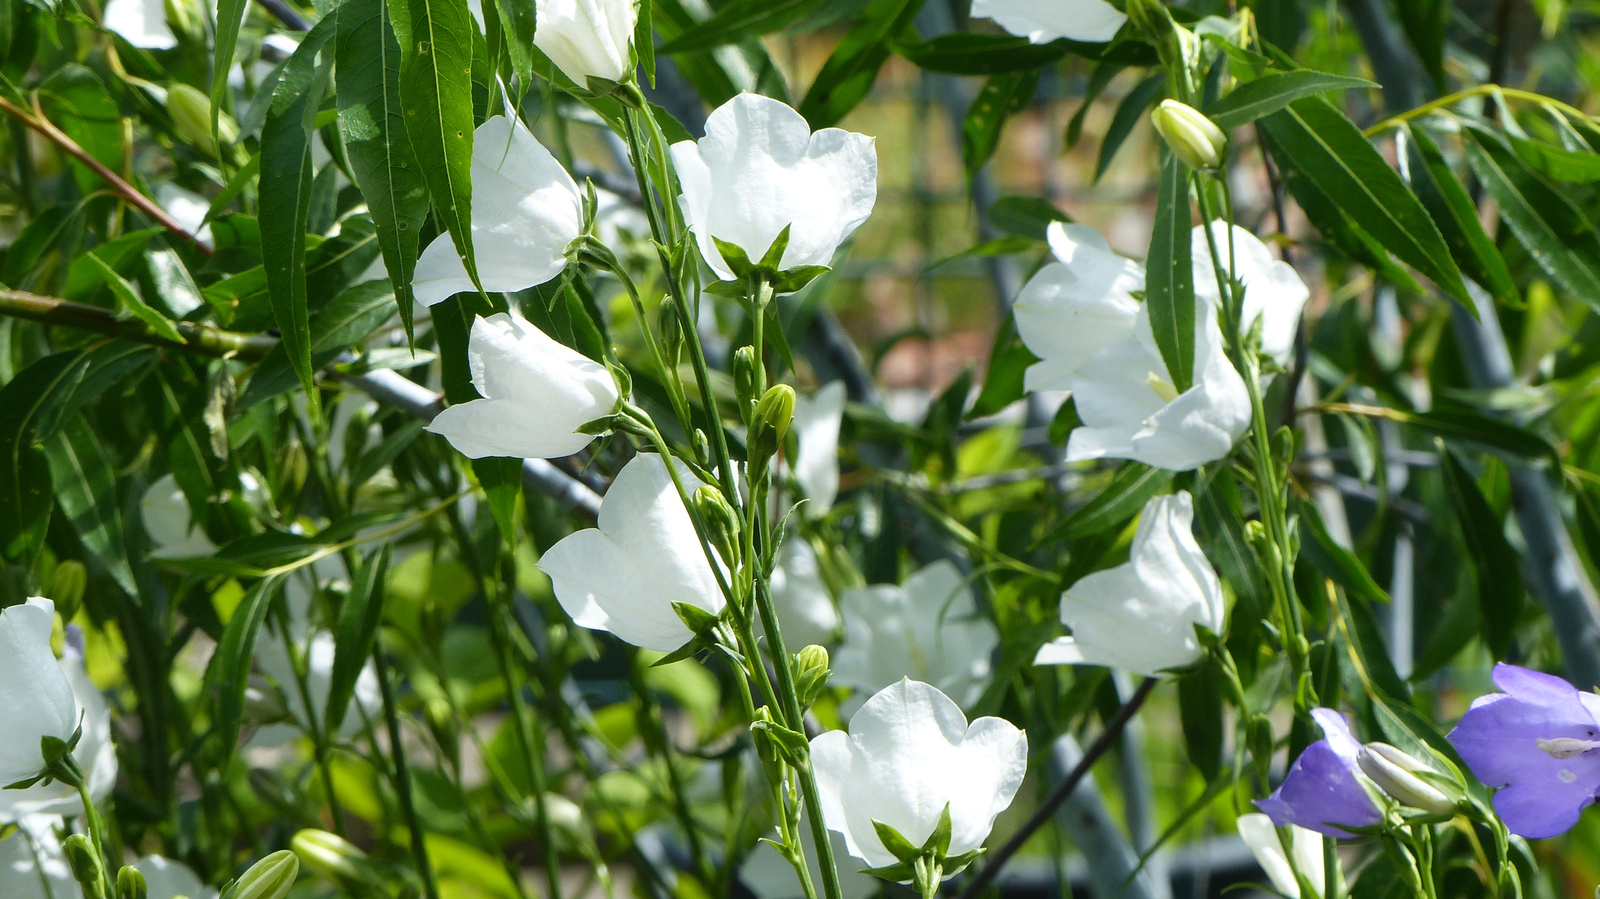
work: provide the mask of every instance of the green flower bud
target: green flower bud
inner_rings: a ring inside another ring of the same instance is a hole
[[[56,610],[64,623],[72,621],[81,606],[87,583],[87,570],[84,564],[75,560],[64,560],[56,565],[47,595],[55,602]]]
[[[1455,812],[1456,804],[1440,790],[1425,781],[1419,774],[1433,774],[1433,770],[1420,761],[1390,744],[1375,742],[1364,745],[1358,756],[1358,764],[1362,771],[1388,795],[1404,805],[1435,814],[1447,815]]]
[[[804,707],[809,707],[814,704],[821,694],[831,676],[829,653],[824,646],[813,644],[805,647],[796,654],[796,682],[798,697]]]
[[[205,31],[205,20],[202,12],[192,0],[164,0],[164,10],[169,28],[176,34],[182,35],[197,43],[203,43]]]
[[[1152,123],[1178,158],[1190,168],[1201,171],[1213,171],[1221,166],[1226,152],[1227,136],[1204,114],[1185,104],[1170,99],[1162,101],[1151,115]]]
[[[658,313],[658,330],[661,348],[667,365],[676,366],[681,356],[681,352],[684,342],[684,334],[679,306],[675,298],[668,296],[662,300]]]
[[[65,839],[62,844],[62,849],[74,877],[79,883],[88,899],[104,899],[106,878],[101,856],[87,836],[80,834],[73,834]]]
[[[741,417],[745,418],[748,422],[753,414],[756,401],[757,363],[754,347],[744,346],[735,351],[732,364],[732,370],[736,396]]]
[[[797,397],[792,387],[780,384],[769,389],[757,404],[751,425],[748,450],[750,466],[753,478],[759,479],[770,459],[782,445],[787,434],[793,417]]]
[[[365,879],[369,863],[367,855],[358,848],[341,837],[327,831],[309,829],[298,831],[291,840],[292,849],[314,877],[331,882],[359,882]]]
[[[695,491],[691,498],[692,504],[707,528],[707,536],[729,566],[736,566],[739,555],[741,525],[737,514],[717,487],[704,485]]]
[[[294,851],[280,850],[265,857],[253,865],[236,881],[228,899],[285,899],[299,874],[300,861]]]
[[[219,116],[216,140],[212,135],[209,96],[186,84],[173,84],[167,90],[167,111],[179,136],[190,143],[207,156],[216,157],[218,153],[218,139],[225,145],[232,145],[238,138],[237,128],[230,117],[224,113]]]
[[[119,871],[116,882],[117,899],[146,899],[148,892],[148,887],[144,875],[134,867],[126,866]]]

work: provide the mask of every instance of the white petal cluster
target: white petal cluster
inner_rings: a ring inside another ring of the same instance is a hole
[[[1297,825],[1290,825],[1291,843],[1288,853],[1276,827],[1266,813],[1252,812],[1240,816],[1236,822],[1240,836],[1250,849],[1277,892],[1292,899],[1312,899],[1302,896],[1295,871],[1301,872],[1317,890],[1314,899],[1322,899],[1326,874],[1322,835]]]
[[[972,0],[971,15],[975,18],[990,18],[1011,34],[1028,38],[1033,44],[1044,44],[1060,39],[1094,43],[1111,41],[1128,20],[1125,14],[1104,0]]]
[[[102,25],[116,33],[133,46],[151,50],[163,50],[176,46],[177,40],[167,22],[164,0],[108,0],[103,10]]]
[[[0,841],[0,895],[10,899],[82,899],[82,893],[64,856],[60,840],[54,829],[61,820],[54,816],[39,816],[22,820],[18,830]]]
[[[566,249],[583,231],[583,198],[571,177],[549,151],[539,143],[519,120],[494,116],[475,129],[473,138],[471,231],[477,270],[485,292],[513,292],[544,283],[559,275],[566,264]],[[425,248],[417,262],[412,285],[417,301],[430,306],[458,293],[476,291],[449,235],[442,232]]]
[[[557,600],[579,626],[609,632],[629,644],[663,652],[675,651],[694,636],[671,607],[679,601],[719,615],[725,601],[696,532],[660,454],[640,454],[623,466],[603,499],[596,528],[579,531],[559,541],[544,554],[538,565],[551,579]],[[685,465],[673,459],[687,490],[691,493],[703,484]]]
[[[860,696],[876,692],[910,676],[931,684],[967,707],[980,697],[991,674],[991,657],[999,642],[998,630],[988,618],[979,615],[972,592],[959,571],[950,562],[941,560],[916,571],[902,586],[880,584],[846,590],[840,599],[845,635],[833,663],[835,682],[855,688]]]
[[[1050,227],[1049,240],[1057,261],[1046,266],[1024,288],[1014,305],[1018,332],[1025,344],[1042,359],[1025,374],[1027,388],[1071,391],[1083,425],[1072,432],[1067,449],[1067,459],[1126,458],[1169,470],[1188,470],[1224,457],[1250,424],[1249,390],[1227,356],[1217,308],[1217,290],[1204,229],[1192,233],[1196,286],[1195,360],[1189,389],[1179,393],[1156,345],[1146,309],[1134,295],[1145,287],[1143,267],[1114,253],[1101,234],[1085,226],[1056,223]],[[1288,357],[1297,321],[1309,293],[1292,268],[1273,260],[1262,242],[1240,229],[1234,229],[1235,274],[1246,286],[1243,302],[1246,329],[1260,317],[1263,351],[1281,362]]]
[[[1187,491],[1148,500],[1143,510],[1127,563],[1082,577],[1061,598],[1061,618],[1073,633],[1044,646],[1035,659],[1037,664],[1089,664],[1120,668],[1148,676],[1190,664],[1202,657],[1203,649],[1193,631],[1197,623],[1220,635],[1224,628],[1225,606],[1218,577],[1192,534],[1193,502]]]
[[[741,93],[710,114],[701,140],[676,143],[670,148],[683,191],[680,203],[706,263],[724,279],[734,278],[713,238],[739,246],[753,263],[761,259],[786,226],[792,229],[780,268],[829,264],[837,248],[871,213],[877,194],[877,159],[873,138],[833,127],[812,134],[804,117],[780,101],[750,93]]]
[[[46,736],[68,741],[78,726],[80,710],[70,680],[50,648],[55,616],[54,603],[36,596],[23,603],[0,610],[0,709],[5,709],[6,725],[0,732],[0,786],[28,780],[42,773],[45,765],[40,740]]]
[[[590,76],[620,84],[632,77],[634,68],[632,42],[639,15],[637,0],[536,0],[535,46],[580,87],[587,87]]]
[[[792,424],[798,435],[798,455],[793,466],[794,476],[808,500],[804,510],[808,518],[826,514],[838,496],[839,480],[838,447],[846,396],[844,383],[837,381],[824,386],[813,395],[797,397]]]
[[[926,683],[904,679],[875,694],[851,719],[849,733],[834,731],[817,736],[810,744],[826,826],[844,836],[849,853],[872,867],[886,867],[897,862],[877,836],[873,820],[894,828],[913,845],[920,846],[931,836],[945,807],[949,807],[952,830],[948,854],[953,857],[978,849],[990,833],[996,816],[1009,806],[1024,779],[1027,759],[1027,735],[1005,720],[988,716],[968,723],[960,708],[947,696]]]
[[[483,399],[451,406],[436,416],[427,429],[446,437],[457,450],[469,457],[555,458],[571,455],[586,447],[592,438],[575,430],[584,423],[612,414],[620,398],[616,384],[605,367],[559,343],[514,312],[474,319],[468,346],[468,359],[473,385]]]
[[[85,772],[90,798],[98,803],[110,796],[118,776],[118,761],[112,735],[110,711],[104,696],[91,680],[85,667],[82,648],[69,639],[57,664],[69,687],[77,711],[74,721],[83,729],[73,755]],[[21,790],[0,790],[0,824],[15,823],[39,816],[76,816],[82,813],[82,801],[76,789],[55,781],[48,784],[40,783]]]

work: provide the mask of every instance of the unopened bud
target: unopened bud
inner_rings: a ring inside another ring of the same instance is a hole
[[[164,0],[164,10],[168,26],[175,33],[184,35],[198,43],[202,42],[205,32],[205,20],[201,11],[192,0]]]
[[[668,296],[662,300],[658,312],[658,331],[661,348],[667,365],[676,366],[680,358],[684,339],[684,333],[679,304],[674,297]]]
[[[753,418],[749,437],[748,454],[752,479],[760,479],[769,461],[782,445],[792,421],[796,400],[795,391],[788,385],[780,384],[772,387],[765,393],[757,405]]]
[[[754,412],[754,407],[758,398],[756,394],[757,374],[757,361],[754,348],[749,346],[737,348],[733,356],[732,367],[736,398],[741,417],[749,421]]]
[[[148,887],[145,877],[138,869],[130,866],[125,866],[118,873],[116,883],[117,899],[147,899]]]
[[[335,883],[360,882],[364,880],[369,862],[367,855],[355,846],[336,834],[316,829],[299,830],[290,841],[292,849],[314,877]]]
[[[1212,171],[1220,167],[1226,151],[1227,135],[1201,112],[1185,104],[1169,99],[1162,102],[1151,114],[1153,125],[1179,159],[1190,168],[1201,171]]]
[[[736,565],[739,553],[741,525],[736,513],[717,487],[703,484],[692,496],[692,504],[704,523],[707,530],[706,536],[730,566]]]
[[[1435,814],[1452,814],[1457,806],[1445,794],[1419,777],[1418,773],[1431,773],[1432,769],[1417,759],[1389,744],[1376,742],[1364,745],[1358,755],[1358,764],[1362,771],[1388,795],[1404,805]]]
[[[84,564],[76,560],[65,560],[58,563],[53,573],[48,593],[49,597],[54,601],[56,610],[63,622],[71,622],[81,607],[87,584],[88,573]]]
[[[826,686],[831,676],[829,652],[821,645],[812,644],[805,647],[796,654],[796,686],[799,699],[803,707],[809,707],[815,703]]]
[[[93,899],[105,899],[105,875],[101,856],[87,836],[80,834],[73,834],[65,839],[62,844],[62,850],[74,877],[81,886],[86,897]]]
[[[186,84],[175,84],[168,87],[167,110],[178,135],[208,156],[216,157],[218,150],[218,141],[231,146],[238,138],[237,129],[230,117],[223,113],[219,114],[217,134],[214,139],[211,128],[210,97],[198,90]]]
[[[779,756],[778,748],[770,737],[769,727],[775,722],[768,708],[764,706],[757,709],[751,727],[752,738],[759,757],[769,763],[778,761]]]
[[[299,874],[300,862],[295,852],[288,850],[280,850],[265,857],[252,866],[236,882],[229,899],[283,899],[287,896]]]

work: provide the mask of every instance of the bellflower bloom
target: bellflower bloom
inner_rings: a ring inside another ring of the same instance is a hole
[[[1559,677],[1500,663],[1493,670],[1493,682],[1505,692],[1489,694],[1476,700],[1448,737],[1474,775],[1487,786],[1498,789],[1493,798],[1494,807],[1511,832],[1529,838],[1549,838],[1565,832],[1577,824],[1582,810],[1595,802],[1600,785],[1600,696],[1583,692]]]
[[[545,283],[560,274],[566,264],[566,248],[581,235],[583,224],[583,198],[572,178],[519,120],[496,116],[476,127],[473,140],[471,228],[475,257],[482,286],[487,292],[512,292]],[[430,306],[455,294],[476,291],[449,234],[441,233],[425,248],[417,262],[412,284],[417,302]]]
[[[60,841],[54,829],[60,819],[53,816],[41,816],[22,820],[19,830],[0,841],[0,895],[10,899],[81,899],[83,894],[65,858]]]
[[[132,865],[145,877],[148,890],[147,899],[177,899],[182,896],[191,899],[218,899],[218,891],[207,887],[192,870],[185,865],[159,856],[151,855],[140,859]]]
[[[1309,299],[1310,291],[1293,267],[1274,257],[1267,245],[1244,228],[1233,226],[1234,275],[1244,286],[1241,311],[1241,328],[1247,333],[1256,319],[1261,319],[1261,351],[1280,365],[1287,365],[1294,349],[1294,340],[1303,308]],[[1192,255],[1195,262],[1196,303],[1214,305],[1221,300],[1204,228],[1196,227],[1192,237]],[[1219,219],[1210,226],[1225,265],[1228,259],[1228,226]]]
[[[895,829],[914,846],[922,846],[933,833],[947,804],[952,827],[948,855],[953,858],[981,848],[997,816],[1011,803],[1026,774],[1027,736],[1008,721],[992,717],[979,718],[969,725],[957,703],[929,684],[903,679],[873,696],[851,719],[849,733],[834,731],[817,736],[810,744],[826,827],[843,835],[849,853],[875,869],[895,865],[898,859],[880,842],[872,822],[876,820]]]
[[[217,548],[201,528],[195,527],[186,498],[173,475],[169,473],[152,482],[142,497],[140,505],[142,519],[154,555],[170,558],[209,557]]]
[[[1029,39],[1033,44],[1045,44],[1062,38],[1079,42],[1100,43],[1111,41],[1129,17],[1104,0],[972,0],[971,15],[976,18],[991,18],[1009,33]]]
[[[1302,827],[1291,825],[1291,845],[1287,853],[1275,825],[1267,815],[1260,813],[1250,813],[1239,816],[1237,823],[1239,834],[1253,854],[1277,892],[1292,899],[1312,899],[1303,897],[1295,873],[1297,869],[1316,888],[1315,899],[1323,897],[1326,874],[1322,835]]]
[[[798,434],[798,455],[793,464],[794,475],[809,502],[803,507],[807,516],[821,516],[829,510],[837,497],[839,481],[838,446],[846,395],[844,383],[835,381],[822,388],[810,397],[797,397],[792,426]]]
[[[1120,668],[1147,676],[1194,663],[1205,654],[1193,628],[1197,623],[1220,635],[1223,631],[1225,608],[1219,578],[1198,545],[1192,533],[1193,501],[1189,492],[1153,498],[1145,504],[1127,563],[1083,577],[1063,594],[1060,606],[1062,620],[1073,632],[1042,647],[1035,660],[1036,664],[1089,664]]]
[[[68,682],[73,700],[82,716],[74,719],[83,730],[74,754],[85,774],[91,799],[99,803],[111,794],[118,775],[118,761],[112,735],[110,712],[104,696],[91,680],[85,667],[81,635],[76,626],[69,626],[67,644],[57,666]],[[47,784],[41,782],[21,790],[0,790],[0,824],[15,823],[38,816],[76,816],[82,814],[82,802],[77,790],[58,781]]]
[[[1272,795],[1254,803],[1278,825],[1295,824],[1334,838],[1352,836],[1341,827],[1364,827],[1380,823],[1384,816],[1363,780],[1358,761],[1362,746],[1352,734],[1345,716],[1332,709],[1316,708],[1311,714],[1323,731],[1324,739],[1309,745],[1295,761],[1283,783]]]
[[[695,636],[672,609],[673,602],[685,603],[720,615],[725,602],[695,530],[660,454],[639,454],[622,468],[603,499],[596,529],[581,530],[559,541],[544,554],[538,565],[550,578],[557,600],[579,626],[609,632],[627,643],[662,652],[674,651]],[[691,493],[704,484],[687,467],[673,460]]]
[[[845,637],[832,662],[835,682],[853,687],[862,696],[888,688],[909,674],[926,681],[966,707],[981,697],[991,673],[991,657],[1000,640],[993,622],[979,615],[974,598],[961,573],[949,561],[941,560],[916,571],[902,586],[880,584],[846,590],[840,599]]]
[[[164,50],[176,46],[177,40],[167,22],[164,0],[109,0],[103,10],[102,25],[116,33],[133,46],[151,50]]]
[[[468,359],[474,387],[484,398],[448,407],[429,424],[428,430],[445,436],[456,449],[468,457],[556,458],[574,454],[588,445],[593,437],[576,431],[582,424],[612,414],[619,401],[618,387],[606,368],[556,341],[516,313],[499,313],[474,320],[468,346]]]
[[[42,773],[46,764],[41,752],[41,739],[50,736],[68,742],[79,725],[79,708],[69,678],[50,649],[55,616],[53,601],[35,596],[24,603],[0,610],[0,709],[5,709],[6,725],[0,732],[0,787],[34,778]]]
[[[833,127],[812,134],[804,117],[781,101],[750,93],[741,93],[710,114],[701,140],[676,143],[670,148],[683,190],[680,203],[706,263],[725,281],[735,277],[714,242],[714,238],[741,247],[753,263],[761,259],[786,226],[792,230],[779,269],[829,264],[839,245],[870,215],[877,193],[877,160],[873,138]]]
[[[617,83],[626,82],[634,73],[632,41],[639,14],[638,0],[536,0],[535,46],[580,87],[587,87],[589,78],[594,77]]]
[[[277,682],[291,716],[309,732],[312,719],[308,717],[305,697],[301,693],[286,641],[282,635],[271,631],[260,636],[256,660],[262,672]],[[330,631],[320,630],[311,634],[308,642],[297,649],[303,655],[306,667],[305,687],[311,698],[312,712],[319,728],[325,718],[331,688],[337,641]],[[340,735],[346,737],[357,735],[363,728],[363,710],[370,719],[381,710],[381,694],[375,670],[369,662],[358,675],[353,699],[340,726]]]
[[[779,556],[770,581],[770,590],[786,645],[792,652],[811,644],[822,645],[828,643],[839,626],[839,614],[822,579],[815,552],[810,544],[802,537],[795,535],[784,540],[779,549]]]

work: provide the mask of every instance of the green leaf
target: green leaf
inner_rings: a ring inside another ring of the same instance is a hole
[[[13,562],[27,562],[41,545],[52,506],[51,472],[44,452],[38,445],[50,429],[45,426],[56,414],[56,410],[70,396],[84,376],[85,357],[76,351],[50,355],[28,366],[0,388],[0,557]]]
[[[408,138],[438,219],[450,235],[472,283],[480,286],[471,239],[471,166],[474,130],[473,93],[471,77],[474,25],[465,0],[388,0],[394,31],[402,53],[399,92]]]
[[[938,36],[928,41],[896,41],[891,45],[896,53],[927,71],[964,75],[997,75],[1030,72],[1034,73],[1064,58],[1075,47],[1095,46],[1059,40],[1044,44],[1034,44],[1028,38],[1009,35],[976,34],[962,32]]]
[[[1519,300],[1519,291],[1497,246],[1485,231],[1478,215],[1477,205],[1457,178],[1438,146],[1424,129],[1414,128],[1408,131],[1412,153],[1411,182],[1419,197],[1440,227],[1453,255],[1465,274],[1484,288],[1497,302],[1515,306]]]
[[[509,0],[500,0],[494,4],[513,71],[523,86],[533,84],[532,78],[535,53],[533,41],[536,29],[536,7],[534,3]],[[641,41],[641,53],[649,41]]]
[[[1092,499],[1072,512],[1065,520],[1036,542],[1036,546],[1063,540],[1076,540],[1095,535],[1122,525],[1140,512],[1147,501],[1168,489],[1173,479],[1172,472],[1128,461],[1116,474],[1108,485]]]
[[[876,80],[877,74],[888,57],[890,39],[908,30],[926,0],[871,0],[824,64],[801,103],[799,110],[814,130],[835,125],[865,97]]]
[[[1061,446],[1067,443],[1073,430],[1082,425],[1082,421],[1077,411],[1074,399],[1069,396],[1058,409],[1049,426],[1047,435],[1050,443],[1054,445]]]
[[[1558,470],[1561,465],[1560,456],[1550,443],[1523,427],[1464,407],[1442,406],[1425,413],[1419,413],[1390,409],[1383,410],[1382,416],[1434,435],[1492,452],[1514,461],[1533,464],[1548,463]]]
[[[181,345],[187,343],[174,324],[159,312],[146,304],[132,285],[96,254],[92,252],[84,257],[100,268],[105,282],[116,299],[119,309],[124,313],[144,323],[157,335],[164,339]]]
[[[1499,136],[1472,123],[1463,123],[1467,156],[1472,168],[1500,208],[1500,215],[1532,257],[1556,282],[1592,307],[1600,310],[1600,236],[1583,212],[1570,199],[1527,168]]]
[[[229,76],[232,70],[239,32],[249,5],[249,0],[218,0],[210,95],[211,104],[210,112],[213,134],[217,130],[220,112],[229,97]]]
[[[829,0],[735,0],[716,10],[712,16],[659,48],[659,53],[672,54],[708,50],[779,31],[803,20],[825,5]]]
[[[1017,337],[1014,320],[1008,317],[996,336],[982,390],[967,415],[969,420],[995,414],[1025,395],[1025,370],[1039,360]]]
[[[1292,171],[1285,173],[1284,183],[1291,195],[1324,240],[1349,258],[1370,268],[1386,280],[1408,291],[1420,294],[1425,290],[1409,271],[1392,259],[1387,249],[1342,211],[1305,175]]]
[[[93,560],[130,596],[136,597],[139,591],[129,561],[117,492],[115,468],[106,455],[101,442],[79,415],[67,419],[45,446],[57,505]]]
[[[1312,181],[1331,201],[1397,257],[1434,281],[1449,295],[1471,307],[1461,275],[1438,228],[1408,186],[1352,121],[1322,97],[1305,97],[1258,121],[1282,153],[1280,161]]]
[[[1041,243],[1047,239],[1049,225],[1055,222],[1071,223],[1072,218],[1049,201],[1041,198],[1017,196],[1004,196],[991,204],[986,213],[989,222],[996,228],[1009,234],[1023,236]],[[1018,250],[1005,250],[1012,253]]]
[[[293,371],[315,406],[306,276],[306,224],[310,209],[312,181],[310,142],[315,116],[327,86],[332,59],[318,60],[321,49],[334,32],[335,16],[321,20],[294,51],[275,89],[261,137],[260,218],[263,265],[274,317]]]
[[[1275,72],[1243,84],[1206,108],[1205,112],[1218,127],[1227,130],[1241,127],[1280,110],[1295,100],[1324,92],[1374,88],[1379,86],[1364,79],[1301,69],[1289,72]]]
[[[1196,318],[1191,207],[1187,167],[1172,153],[1163,151],[1154,230],[1147,265],[1147,291],[1146,306],[1153,335],[1174,387],[1180,394],[1189,389],[1193,380],[1195,361]]]
[[[1010,116],[1027,108],[1037,90],[1039,77],[1037,71],[1027,71],[1019,73],[992,76],[973,101],[962,123],[962,155],[969,182],[992,156],[998,146],[1005,122]]]
[[[1369,602],[1388,603],[1391,598],[1376,582],[1366,568],[1352,552],[1339,544],[1329,533],[1318,509],[1314,503],[1303,502],[1298,505],[1301,520],[1310,539],[1302,543],[1302,556],[1327,578],[1338,584],[1348,592]]]
[[[1443,93],[1448,82],[1444,68],[1444,50],[1453,4],[1448,0],[1406,0],[1396,5],[1402,27],[1428,74],[1436,91]]]
[[[400,48],[393,33],[385,0],[346,0],[335,7],[339,124],[356,182],[371,214],[409,343],[413,334],[411,280],[418,253],[419,232],[428,214],[427,191],[410,146],[400,100]],[[514,4],[498,4],[502,11]],[[526,4],[530,19],[533,5]]]
[[[1094,180],[1098,181],[1110,166],[1117,152],[1138,123],[1143,120],[1146,110],[1156,102],[1165,90],[1167,82],[1166,76],[1160,72],[1149,76],[1127,94],[1119,105],[1103,138],[1097,159]]]
[[[1180,719],[1190,760],[1208,781],[1216,778],[1221,770],[1223,739],[1222,677],[1214,660],[1209,660],[1197,670],[1178,678]]]
[[[216,767],[222,769],[235,751],[243,718],[246,691],[258,636],[272,603],[286,579],[286,575],[273,575],[257,581],[239,602],[225,628],[205,672],[204,683],[207,693],[213,700],[210,753]]]
[[[1466,542],[1477,583],[1483,641],[1494,659],[1505,659],[1513,640],[1525,597],[1519,555],[1506,539],[1502,519],[1494,511],[1456,454],[1441,446],[1440,454],[1445,484]]]
[[[1589,184],[1600,180],[1600,153],[1572,150],[1531,139],[1508,135],[1512,147],[1525,164],[1546,177],[1563,182]]]
[[[345,349],[363,342],[371,333],[389,320],[393,313],[393,295],[389,281],[373,280],[356,286],[346,291],[318,312],[309,325],[312,336],[311,361],[313,368],[319,370],[329,364]],[[256,368],[237,404],[239,410],[247,409],[262,401],[292,388],[297,379],[284,348],[281,344],[272,349]]]
[[[372,655],[384,609],[385,579],[391,556],[392,546],[386,545],[365,558],[352,580],[351,588],[341,608],[335,632],[335,652],[333,666],[329,677],[328,698],[325,709],[324,733],[336,734],[341,731],[349,704],[354,696],[358,679]]]

